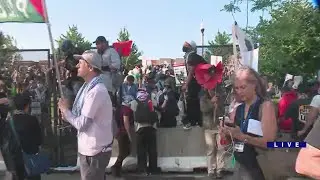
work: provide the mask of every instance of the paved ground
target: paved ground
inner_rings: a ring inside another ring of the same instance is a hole
[[[132,174],[128,174],[121,178],[115,178],[109,175],[107,175],[106,180],[209,180],[211,178],[206,177],[206,174],[164,174],[158,175],[144,176]],[[44,175],[42,176],[42,180],[80,180],[80,174],[78,173],[69,174],[67,173],[53,173],[55,174]],[[308,179],[300,178],[290,178],[287,180],[306,180]],[[227,177],[222,180],[232,180],[231,177]],[[0,175],[0,180],[5,180],[5,177]]]
[[[128,174],[121,178],[114,178],[108,174],[106,180],[152,180],[165,180],[169,179],[176,180],[194,180],[203,179],[203,180],[207,179],[206,175],[204,174],[165,174],[159,175],[143,176],[131,174]],[[56,174],[44,175],[42,179],[43,180],[55,180],[59,179],[68,180],[79,180],[80,178],[79,172],[75,174]],[[226,180],[228,179],[232,180],[230,178],[226,178]]]

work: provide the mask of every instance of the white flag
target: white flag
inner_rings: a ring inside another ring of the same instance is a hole
[[[235,23],[232,28],[233,37],[234,45],[235,47],[236,42],[239,46],[241,58],[241,64],[244,65],[251,67],[257,71],[258,71],[258,58],[259,50],[255,50],[254,47],[254,45],[250,37],[239,27],[237,23]]]

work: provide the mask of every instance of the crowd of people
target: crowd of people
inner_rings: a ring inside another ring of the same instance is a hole
[[[118,140],[119,150],[117,160],[111,169],[114,176],[122,176],[122,162],[132,152],[131,143],[137,143],[137,172],[145,174],[161,173],[158,167],[156,132],[156,128],[173,128],[182,123],[184,129],[188,130],[195,126],[203,127],[207,147],[208,175],[213,178],[221,178],[225,175],[232,174],[233,179],[254,180],[269,179],[265,173],[258,159],[259,155],[267,153],[267,142],[272,142],[279,139],[287,141],[301,141],[306,138],[308,144],[307,148],[301,150],[296,163],[296,172],[316,178],[320,177],[314,168],[309,168],[312,162],[318,160],[311,155],[319,153],[317,137],[318,117],[320,105],[318,92],[320,83],[308,83],[300,76],[295,76],[285,82],[281,91],[281,96],[276,108],[272,99],[277,93],[272,83],[265,76],[261,76],[252,68],[243,66],[228,72],[228,77],[214,88],[208,89],[203,88],[197,77],[197,67],[201,64],[207,64],[203,58],[197,54],[196,44],[192,41],[183,43],[183,47],[187,76],[183,81],[182,86],[177,86],[174,71],[170,65],[162,65],[151,67],[145,67],[138,65],[130,71],[122,69],[120,56],[117,51],[109,46],[108,42],[103,36],[99,36],[95,41],[97,52],[89,50],[73,56],[77,63],[75,67],[65,70],[63,81],[63,93],[57,105],[62,115],[63,120],[78,131],[77,137],[80,171],[82,180],[104,180],[105,170],[109,163],[114,139]],[[33,154],[38,153],[46,130],[43,124],[49,121],[48,112],[51,104],[52,82],[54,74],[54,69],[48,69],[45,73],[33,67],[22,73],[16,69],[11,77],[11,90],[8,90],[5,79],[0,80],[1,149],[8,171],[18,179],[41,179],[40,175],[31,176],[25,173],[23,159],[19,154],[19,147],[26,153]],[[8,130],[9,125],[6,120],[11,111],[21,146],[13,145],[15,141]],[[236,160],[232,171],[227,167],[232,154]],[[248,127],[250,123],[260,124],[260,131],[254,131]],[[288,169],[288,177],[295,173],[293,169]],[[65,62],[61,61],[59,64],[62,69]],[[9,107],[10,101],[14,107],[14,111]],[[278,179],[274,175],[271,179]],[[135,135],[136,141],[132,142]]]

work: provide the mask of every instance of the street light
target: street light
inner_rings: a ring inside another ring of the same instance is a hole
[[[203,48],[204,44],[204,31],[205,29],[203,23],[203,19],[200,25],[201,37],[202,51],[202,57],[204,54],[204,46]]]

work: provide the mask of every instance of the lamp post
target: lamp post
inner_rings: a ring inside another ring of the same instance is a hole
[[[205,29],[203,25],[203,20],[200,25],[201,37],[202,51],[202,57],[204,54],[204,31]]]

